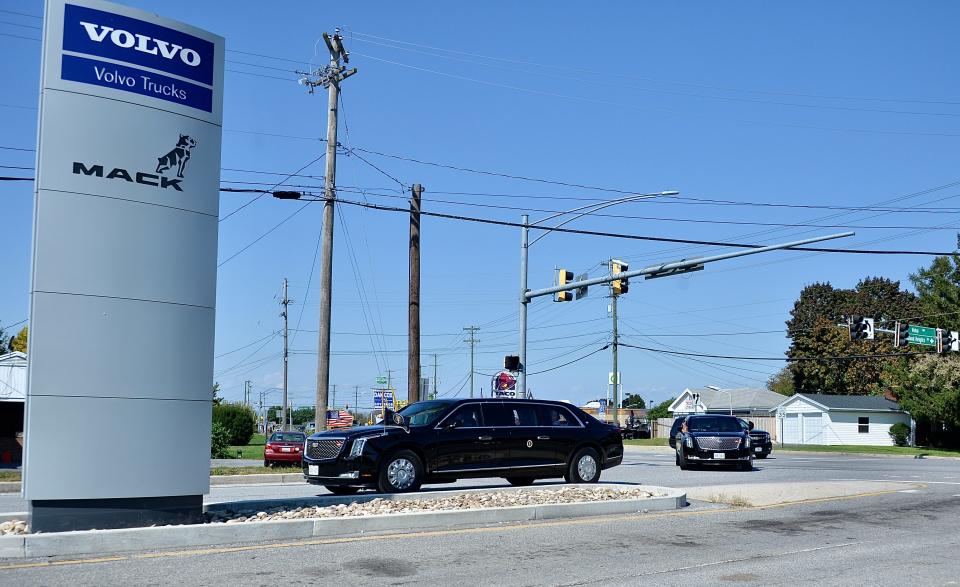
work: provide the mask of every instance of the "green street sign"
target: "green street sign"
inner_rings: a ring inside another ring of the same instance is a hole
[[[936,347],[937,345],[937,332],[936,328],[909,325],[908,330],[908,343]]]
[[[384,385],[387,384],[387,379],[386,377],[378,376],[376,379],[376,384],[380,385]]]

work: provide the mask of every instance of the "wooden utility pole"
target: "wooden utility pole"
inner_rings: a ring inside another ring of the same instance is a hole
[[[470,343],[470,376],[469,374],[470,386],[469,397],[473,399],[474,389],[474,352],[476,343],[481,342],[475,338],[475,333],[481,329],[476,326],[471,326],[469,327],[464,327],[463,330],[469,332],[470,338],[464,341]]]
[[[288,380],[288,306],[290,301],[288,298],[288,281],[285,277],[283,280],[283,298],[281,304],[283,309],[281,315],[283,319],[283,393],[281,414],[282,430],[286,431],[289,429],[287,424]]]
[[[433,384],[433,388],[432,393],[430,399],[436,399],[437,393],[438,382],[437,377],[437,354],[434,354]]]
[[[421,198],[423,187],[419,184],[413,184],[412,189],[412,196],[410,202],[409,257],[408,345],[408,404],[420,401],[421,372],[420,363],[420,214]]]
[[[336,159],[339,93],[339,83],[357,72],[356,68],[346,72],[345,64],[349,62],[349,54],[343,46],[339,29],[332,36],[322,33],[330,55],[329,65],[308,74],[299,81],[313,93],[316,86],[322,86],[328,89],[328,110],[327,143],[325,167],[324,206],[321,257],[317,371],[315,416],[316,430],[321,431],[327,429],[326,411],[327,407],[330,366],[330,338],[332,291],[332,258],[334,219]]]

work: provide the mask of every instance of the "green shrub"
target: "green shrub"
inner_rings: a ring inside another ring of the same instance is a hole
[[[229,433],[229,445],[243,446],[247,445],[255,431],[256,423],[256,415],[250,407],[239,403],[224,403],[213,406],[213,422],[221,424]]]
[[[899,422],[892,425],[889,430],[889,434],[893,440],[896,446],[907,446],[910,433],[910,427],[906,424],[902,422]]]
[[[221,459],[231,457],[230,450],[230,433],[221,423],[214,421],[212,425],[211,434],[211,458]]]

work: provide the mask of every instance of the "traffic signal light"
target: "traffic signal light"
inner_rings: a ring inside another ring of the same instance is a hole
[[[937,351],[942,353],[943,352],[950,352],[951,348],[952,341],[951,332],[945,329],[937,329],[938,337],[938,346]]]
[[[894,339],[894,348],[904,347],[908,345],[909,341],[908,335],[909,331],[909,325],[897,322],[895,326]]]
[[[850,340],[855,341],[862,340],[865,336],[863,316],[854,315],[850,317],[849,327],[850,335]]]
[[[623,278],[611,281],[611,286],[613,295],[618,295],[628,293],[629,285],[627,278]],[[615,275],[616,274],[629,271],[628,264],[622,261],[614,259],[615,260],[611,260],[611,274]]]
[[[559,269],[558,285],[567,285],[573,282],[574,278],[574,274],[570,271],[563,269]],[[572,301],[573,297],[573,292],[568,290],[559,292],[556,295],[556,301],[561,302]]]

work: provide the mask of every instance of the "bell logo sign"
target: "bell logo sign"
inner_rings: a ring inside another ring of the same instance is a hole
[[[180,60],[185,64],[192,67],[200,66],[201,58],[197,51],[145,35],[110,27],[82,21],[78,23],[83,27],[91,41],[102,43],[109,36],[110,41],[118,47],[127,49],[131,48],[140,52],[152,55],[159,55],[167,59],[174,59],[179,55]]]

